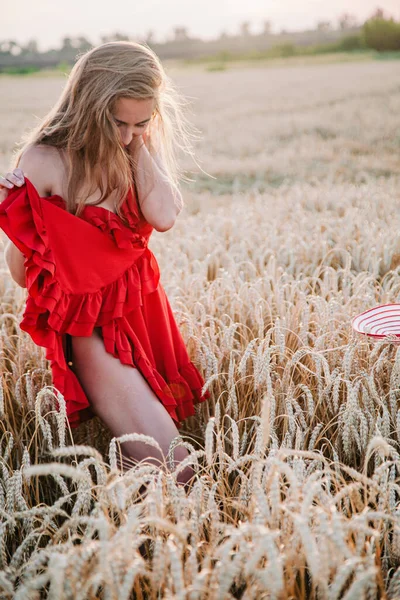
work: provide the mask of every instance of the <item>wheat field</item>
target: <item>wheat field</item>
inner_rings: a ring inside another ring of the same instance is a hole
[[[0,598],[22,600],[150,599],[211,600],[242,598],[246,600],[365,600],[400,598],[400,346],[386,340],[375,343],[352,332],[351,317],[377,304],[400,301],[400,72],[397,61],[374,62],[236,69],[217,72],[174,66],[169,72],[183,93],[191,99],[192,119],[203,135],[196,143],[197,166],[188,156],[181,159],[193,181],[184,185],[185,207],[173,228],[165,233],[154,232],[149,244],[160,265],[162,281],[189,350],[213,396],[188,419],[173,444],[185,443],[197,479],[187,493],[176,482],[178,470],[166,472],[144,462],[123,474],[116,468],[121,438],[113,438],[97,418],[72,431],[66,426],[64,400],[51,385],[51,374],[43,353],[19,327],[27,291],[14,284],[1,258],[0,401],[1,444],[0,507]],[[60,93],[65,77],[2,77],[0,156],[0,173],[8,171],[13,150],[24,130],[45,114]],[[59,397],[60,413],[54,410],[54,398]],[[142,498],[139,491],[144,483],[148,491]]]

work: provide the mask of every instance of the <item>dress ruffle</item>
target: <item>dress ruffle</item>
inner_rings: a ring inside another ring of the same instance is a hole
[[[67,364],[65,350],[65,333],[74,336],[91,336],[95,327],[101,327],[106,350],[123,363],[137,367],[176,423],[194,414],[193,402],[202,402],[210,397],[208,391],[201,397],[203,380],[184,350],[185,360],[162,374],[144,350],[133,326],[135,319],[144,319],[141,311],[135,312],[143,306],[145,296],[156,291],[166,297],[160,282],[160,272],[156,258],[148,247],[148,238],[153,228],[145,221],[140,232],[140,215],[126,203],[122,207],[131,227],[126,227],[115,213],[101,207],[86,205],[80,219],[65,211],[65,202],[60,196],[40,197],[31,182],[26,178],[25,185],[9,192],[8,196],[0,205],[0,226],[25,256],[26,282],[28,296],[20,328],[29,334],[35,343],[46,348],[46,358],[50,361],[54,385],[66,400],[67,416],[72,429],[94,415],[87,397],[74,372]],[[58,242],[64,230],[54,231],[53,225],[60,222],[60,213],[65,219],[72,218],[73,231],[78,234],[76,238],[94,236],[93,244],[102,239],[102,246],[111,239],[117,249],[115,267],[104,265],[104,286],[100,274],[93,270],[86,276],[90,284],[74,269],[74,261],[79,261],[79,249],[67,259],[65,244],[58,250]],[[72,280],[68,280],[68,273],[73,273]],[[128,202],[134,202],[130,196]]]
[[[102,231],[110,234],[119,248],[129,248],[134,243],[143,243],[144,237],[138,233],[134,233],[120,221],[118,215],[108,210],[101,207],[87,205],[84,209],[85,213],[85,218],[89,220]],[[99,208],[106,212],[99,213]]]

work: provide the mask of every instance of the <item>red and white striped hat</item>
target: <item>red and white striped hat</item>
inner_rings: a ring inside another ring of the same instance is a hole
[[[374,307],[363,312],[352,319],[352,327],[357,332],[376,339],[382,339],[388,336],[395,336],[400,338],[400,304],[386,304]]]

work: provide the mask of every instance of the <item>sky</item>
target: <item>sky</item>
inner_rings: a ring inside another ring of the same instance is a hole
[[[101,43],[100,36],[120,32],[134,39],[144,38],[149,30],[153,31],[155,42],[162,42],[172,38],[174,26],[186,27],[190,36],[212,39],[218,37],[222,31],[231,34],[237,33],[242,21],[249,21],[251,33],[260,33],[264,19],[272,23],[272,33],[278,33],[282,28],[290,31],[312,28],[320,20],[330,20],[336,28],[339,16],[345,12],[352,13],[362,24],[378,7],[400,21],[400,0],[336,0],[332,2],[327,0],[245,0],[176,0],[113,0],[109,2],[102,0],[68,0],[66,4],[52,0],[19,0],[15,2],[0,0],[0,8],[3,3],[0,40],[11,39],[23,44],[35,38],[41,51],[60,47],[63,36],[85,36],[94,44]]]

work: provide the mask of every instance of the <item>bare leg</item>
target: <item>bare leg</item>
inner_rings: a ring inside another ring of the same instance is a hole
[[[107,426],[115,438],[127,433],[139,433],[153,437],[160,445],[163,455],[154,447],[139,441],[128,441],[121,444],[126,460],[126,466],[135,462],[140,461],[156,464],[165,469],[165,460],[171,440],[180,433],[167,411],[138,369],[124,364],[105,350],[100,328],[95,328],[92,337],[72,337],[73,368],[88,398],[93,410]],[[195,473],[189,465],[178,476],[179,483],[186,485]],[[188,456],[188,450],[179,444],[174,451],[175,465]]]

